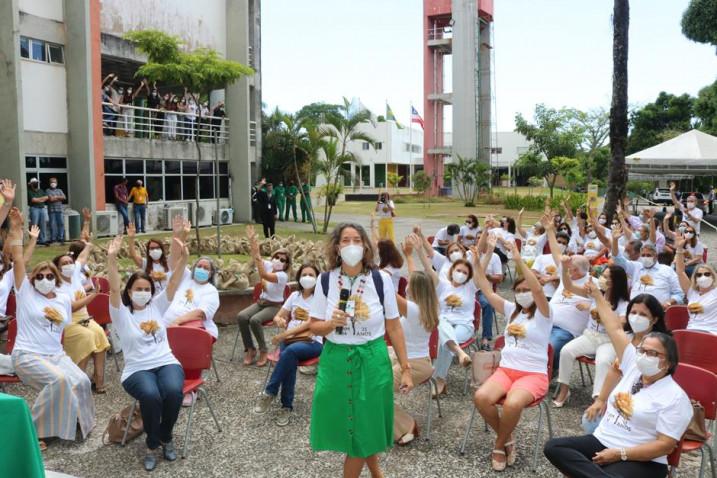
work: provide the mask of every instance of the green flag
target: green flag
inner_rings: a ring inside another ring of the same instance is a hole
[[[399,123],[394,114],[389,104],[387,102],[386,105],[386,119],[389,120],[394,121],[399,129],[403,129],[403,126]]]

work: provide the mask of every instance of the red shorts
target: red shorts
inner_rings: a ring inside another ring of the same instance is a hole
[[[547,395],[549,384],[547,373],[526,372],[508,368],[498,367],[492,375],[487,380],[498,384],[502,387],[506,394],[515,389],[520,389],[525,390],[532,394],[535,401]]]

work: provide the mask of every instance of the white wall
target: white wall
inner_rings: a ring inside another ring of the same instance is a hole
[[[62,133],[68,133],[68,117],[66,87],[66,71],[64,65],[54,65],[36,62],[22,59],[21,64],[22,94],[23,104],[24,130],[31,131]]]
[[[119,36],[129,31],[153,28],[178,36],[183,39],[189,49],[200,47],[210,47],[224,55],[226,51],[226,0],[101,0],[101,31]]]
[[[531,144],[523,135],[517,132],[496,132],[497,147],[502,149],[502,153],[492,156],[494,167],[500,167],[505,168],[509,165],[513,165],[518,159],[520,155],[528,151]]]
[[[18,0],[19,11],[40,17],[63,22],[63,0]]]

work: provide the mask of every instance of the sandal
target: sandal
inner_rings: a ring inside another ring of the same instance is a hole
[[[91,388],[92,392],[99,395],[103,395],[107,393],[105,388],[104,386],[100,387],[97,387],[96,383],[92,381],[91,386]]]
[[[265,367],[268,362],[268,352],[260,352],[259,357],[259,358],[256,363],[257,368],[258,367]]]
[[[469,355],[464,353],[459,360],[459,364],[464,367],[468,367],[472,364],[472,360],[470,356]]]
[[[243,365],[245,366],[249,366],[253,363],[257,353],[255,349],[250,349],[245,352],[244,356]]]
[[[507,465],[507,461],[497,461],[492,455],[491,459],[492,463],[492,469],[495,471],[503,471],[505,470]],[[506,452],[502,450],[493,450],[492,453],[494,455],[501,455],[505,456]]]
[[[514,439],[510,439],[512,440],[505,444],[506,456],[507,457],[506,462],[508,466],[512,466],[515,464],[517,452],[517,448]],[[510,450],[507,449],[510,447]]]
[[[414,420],[414,425],[412,431],[405,434],[396,441],[396,444],[400,446],[405,446],[409,444],[413,441],[420,436],[420,435],[417,423]]]
[[[48,448],[46,443],[42,440],[38,440],[38,445],[41,452],[45,452],[47,449]]]
[[[432,398],[436,400],[439,395],[447,395],[447,383],[444,383],[442,389],[441,387],[440,392],[437,388],[438,386],[437,384],[433,384],[431,385],[432,391]]]

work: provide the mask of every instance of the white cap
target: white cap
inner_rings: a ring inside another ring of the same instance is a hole
[[[34,178],[31,178],[29,182],[31,183],[35,183],[38,182],[37,178],[33,177]]]

